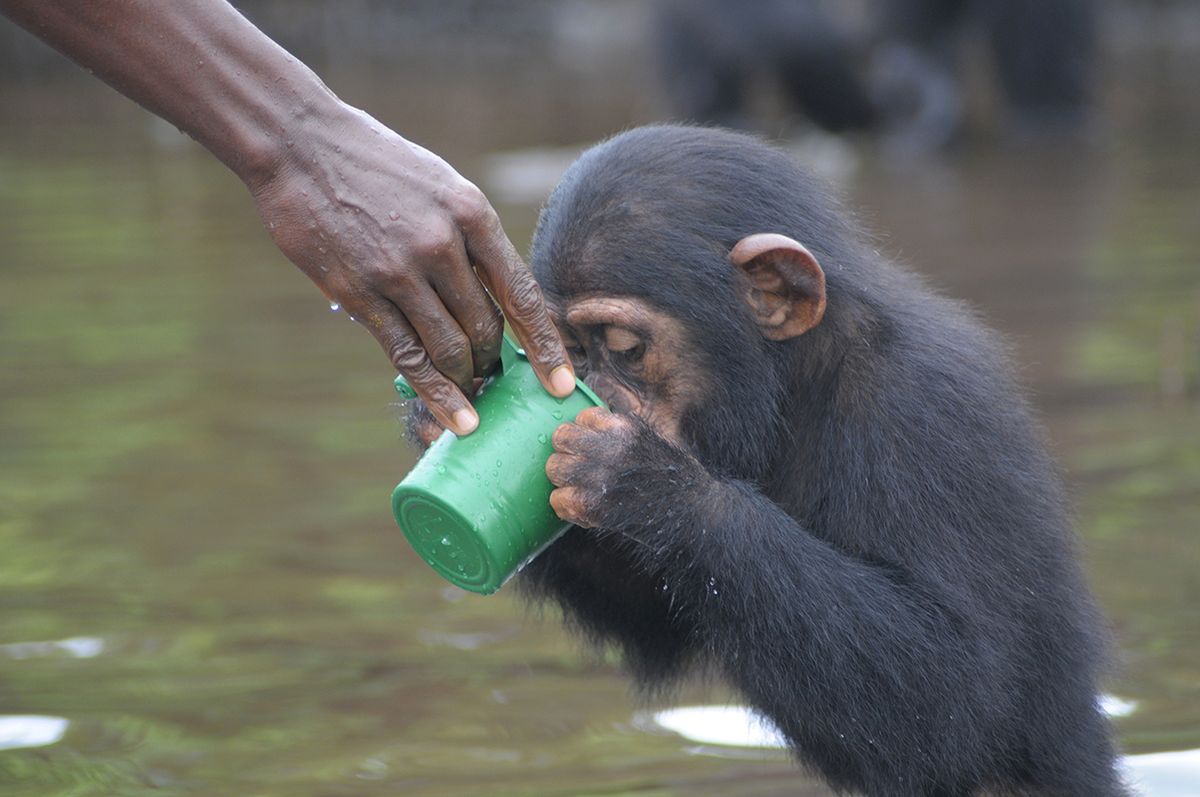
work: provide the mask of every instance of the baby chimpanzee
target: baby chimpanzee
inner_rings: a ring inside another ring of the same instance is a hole
[[[586,152],[569,170],[543,210],[531,252],[532,266],[579,373],[613,410],[592,409],[557,430],[548,469],[555,512],[576,525],[527,567],[520,578],[527,593],[561,603],[569,623],[595,641],[619,645],[638,683],[653,689],[697,667],[718,673],[779,727],[799,757],[839,790],[877,795],[1120,795],[1108,725],[1096,702],[1104,634],[1073,555],[1072,531],[1058,478],[994,337],[969,312],[873,252],[819,185],[782,154],[747,136],[711,129],[652,126],[625,133]]]

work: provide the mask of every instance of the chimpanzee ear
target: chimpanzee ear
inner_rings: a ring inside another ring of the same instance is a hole
[[[816,326],[822,319],[826,303],[824,273],[814,256],[800,243],[784,235],[773,233],[757,233],[741,239],[730,252],[730,261],[748,277],[748,285],[745,297],[765,337],[780,342],[800,335]]]

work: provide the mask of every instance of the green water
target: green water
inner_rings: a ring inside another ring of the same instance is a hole
[[[668,732],[647,730],[614,661],[582,655],[553,617],[532,617],[506,593],[479,599],[446,586],[407,548],[391,520],[387,496],[413,460],[401,439],[389,366],[368,336],[326,302],[271,246],[238,183],[195,149],[156,146],[142,124],[80,126],[45,134],[18,116],[0,139],[0,715],[60,716],[70,723],[57,743],[0,751],[0,783],[10,795],[206,794],[221,795],[737,795],[827,794],[778,755],[698,746]],[[1093,151],[1013,149],[961,155],[934,167],[895,170],[866,162],[847,188],[888,251],[899,253],[951,293],[968,298],[1009,337],[1075,496],[1088,571],[1117,634],[1123,659],[1110,691],[1137,707],[1117,723],[1126,749],[1135,754],[1200,748],[1200,203],[1200,153],[1186,127],[1166,133],[1130,113],[1107,145]],[[527,242],[534,206],[507,206],[502,213],[518,247]],[[698,687],[663,705],[724,702],[723,693]],[[461,154],[464,169],[480,169],[475,152]]]

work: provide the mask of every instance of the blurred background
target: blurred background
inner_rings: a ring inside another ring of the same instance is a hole
[[[485,599],[446,586],[407,547],[389,515],[389,491],[411,465],[386,361],[371,338],[327,303],[270,243],[241,184],[197,145],[0,19],[0,790],[9,795],[210,794],[303,795],[828,795],[730,714],[660,710],[731,703],[722,689],[699,685],[652,706],[635,703],[614,659],[583,654],[554,617],[529,613],[506,591]],[[673,117],[714,121],[763,132],[833,183],[890,254],[971,303],[1009,339],[1073,494],[1087,569],[1120,643],[1109,707],[1147,795],[1200,795],[1200,734],[1200,89],[1200,5],[1182,0],[775,1],[483,0],[245,0],[238,8],[317,71],[339,95],[447,159],[489,194],[519,250],[527,246],[539,203],[581,147],[629,126]]]

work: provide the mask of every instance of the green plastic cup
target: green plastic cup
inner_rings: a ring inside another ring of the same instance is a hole
[[[473,402],[481,423],[473,434],[460,438],[447,430],[433,444],[392,493],[393,516],[415,551],[442,577],[465,590],[490,595],[571,525],[558,518],[548,503],[553,487],[543,469],[553,450],[550,437],[558,426],[573,419],[584,409],[605,404],[579,380],[576,391],[562,400],[547,394],[524,355],[506,336],[502,343],[500,371],[486,381]],[[407,399],[416,395],[402,377],[396,377],[396,390]]]

